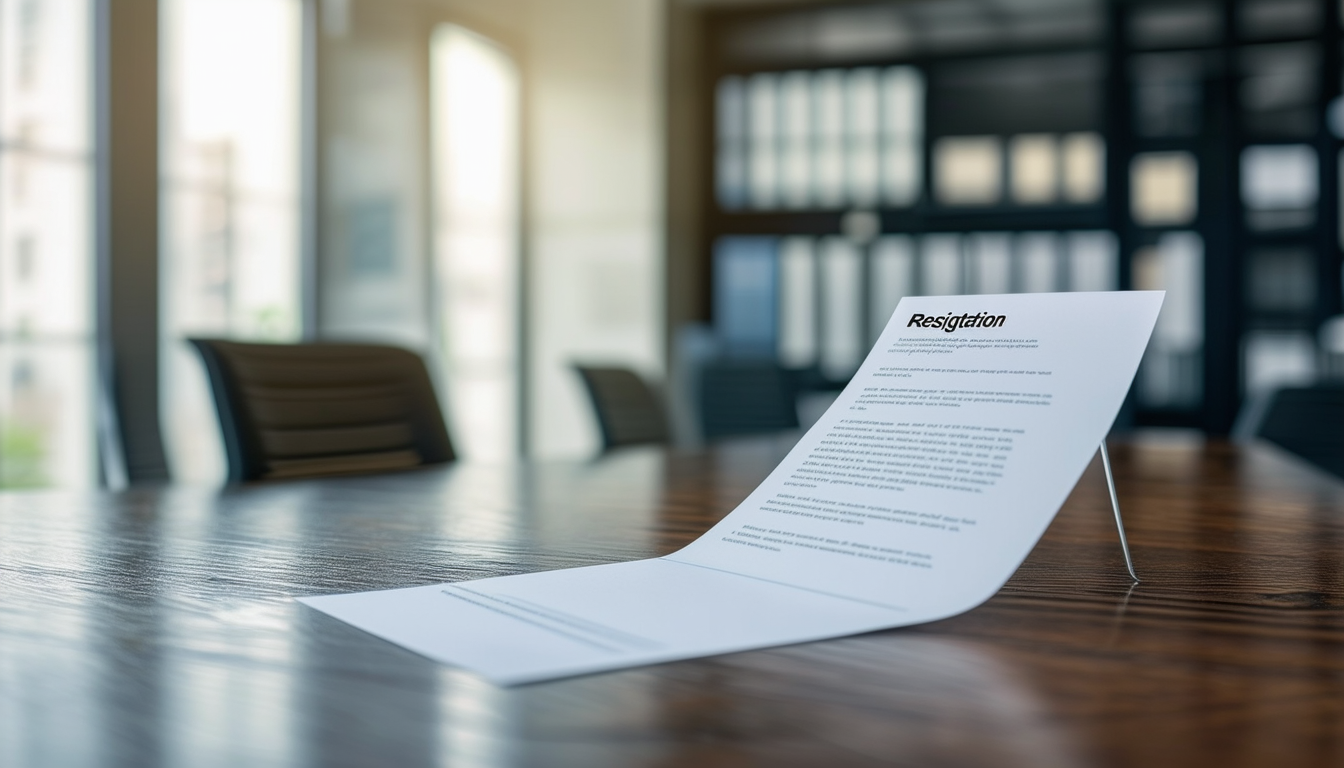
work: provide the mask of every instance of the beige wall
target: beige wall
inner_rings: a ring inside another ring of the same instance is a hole
[[[571,362],[602,362],[633,366],[654,380],[663,379],[664,283],[662,3],[658,0],[532,0],[526,32],[528,238],[530,273],[530,423],[533,452],[541,456],[576,455],[593,452],[598,446],[597,428],[577,377],[568,367]]]

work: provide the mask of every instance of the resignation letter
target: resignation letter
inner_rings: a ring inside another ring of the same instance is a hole
[[[930,621],[964,612],[992,596],[1015,571],[1047,527],[1104,439],[1132,381],[1163,301],[1160,291],[908,298],[902,301],[874,348],[836,402],[772,473],[735,511],[689,546],[663,558],[442,585],[304,599],[305,603],[433,658],[474,669],[501,683],[519,683],[648,663],[819,639]]]

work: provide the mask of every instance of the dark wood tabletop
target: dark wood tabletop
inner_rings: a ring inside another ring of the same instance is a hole
[[[448,467],[372,477],[260,484],[223,490],[166,488],[106,494],[0,493],[0,766],[796,766],[1341,766],[1344,757],[1344,484],[1272,448],[1151,436],[1112,445],[1117,481],[1141,584],[1132,588],[1125,574],[1099,465],[1094,462],[1038,547],[999,595],[967,614],[932,624],[832,641],[664,665],[508,689],[412,654],[293,602],[295,596],[416,585],[655,556],[688,542],[733,508],[789,449],[789,439],[746,440],[691,454],[636,448],[593,462]]]

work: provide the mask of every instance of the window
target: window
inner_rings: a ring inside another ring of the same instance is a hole
[[[439,319],[447,393],[446,404],[455,442],[464,456],[473,459],[502,460],[518,454],[520,386],[519,379],[520,265],[518,231],[518,70],[504,51],[486,39],[453,24],[438,27],[432,42],[432,116],[434,171],[435,269],[438,281]]]
[[[934,148],[935,191],[938,202],[948,206],[992,205],[1007,201],[1019,206],[1036,206],[1060,204],[1087,205],[1099,203],[1104,195],[1104,145],[1100,136],[1092,131],[1065,134],[1041,133],[1018,134],[1008,137],[1006,142],[996,136],[952,136],[939,139]]]
[[[1061,185],[1065,201],[1078,204],[1096,203],[1103,198],[1105,185],[1105,145],[1099,134],[1091,132],[1080,132],[1066,135],[1061,142],[1062,165]]]
[[[1197,166],[1194,156],[1188,152],[1155,152],[1136,155],[1131,164],[1131,211],[1134,222],[1142,226],[1177,226],[1187,224],[1195,218],[1197,210]]]
[[[874,343],[890,319],[901,299],[914,293],[914,252],[910,236],[890,235],[879,238],[873,245],[871,253],[869,289],[870,314],[869,323],[869,342]]]
[[[1025,134],[1013,137],[1010,144],[1012,198],[1017,204],[1054,203],[1059,191],[1058,174],[1059,158],[1058,143],[1052,134]]]
[[[1242,340],[1243,381],[1246,394],[1251,397],[1262,395],[1279,387],[1306,386],[1314,382],[1317,373],[1318,350],[1312,334],[1305,331],[1286,331],[1254,330],[1247,333]]]
[[[91,3],[80,1],[0,0],[0,487],[82,487],[97,483],[93,417],[92,168],[90,60]]]
[[[938,140],[934,150],[935,189],[938,201],[947,205],[989,205],[999,202],[1002,195],[1003,179],[1002,143],[997,137],[987,136],[970,137],[947,137]]]
[[[257,341],[294,341],[300,336],[300,84],[301,0],[163,0],[161,7],[161,173],[161,411],[175,480],[193,482],[221,480],[225,465],[213,405],[200,362],[183,340],[194,335]]]
[[[779,248],[779,322],[778,357],[782,365],[793,368],[803,368],[814,364],[818,358],[817,309],[817,265],[813,241],[809,238],[791,237],[781,241]]]
[[[1241,196],[1248,225],[1255,230],[1276,230],[1309,227],[1315,222],[1315,208],[1318,197],[1319,166],[1316,151],[1309,145],[1260,145],[1248,147],[1241,154]]]
[[[1137,378],[1139,401],[1146,406],[1160,408],[1181,408],[1197,405],[1202,397],[1202,368],[1204,337],[1203,264],[1203,242],[1198,234],[1191,232],[1170,232],[1162,236],[1155,245],[1138,251],[1133,257],[1132,280],[1135,290],[1165,290],[1167,294]]]

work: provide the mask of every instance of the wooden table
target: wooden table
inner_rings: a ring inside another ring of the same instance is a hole
[[[1125,577],[1101,474],[1095,461],[1039,546],[1000,594],[969,614],[933,624],[841,640],[652,667],[513,689],[497,689],[470,674],[427,661],[292,602],[293,596],[430,583],[654,556],[686,543],[734,507],[788,449],[787,439],[741,441],[692,455],[638,449],[592,463],[456,467],[364,478],[268,484],[223,490],[153,489],[114,494],[0,493],[0,766],[657,766],[676,765],[1259,766],[1344,766],[1344,485],[1276,451],[1183,439],[1146,439],[1113,447],[1121,498],[1142,584],[1132,589]]]

